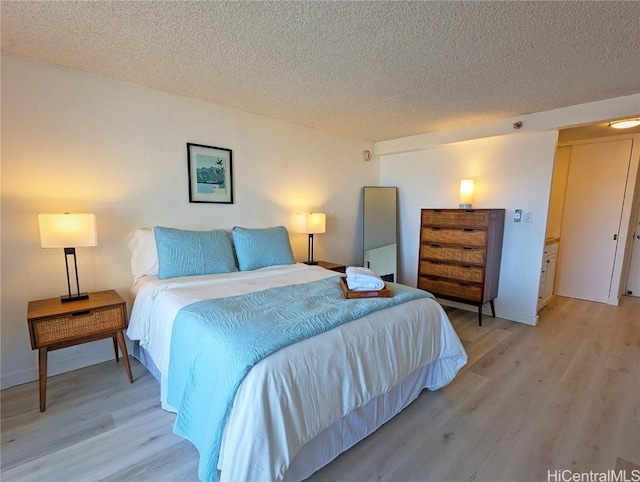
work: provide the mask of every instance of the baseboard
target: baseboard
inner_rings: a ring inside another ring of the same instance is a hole
[[[533,316],[521,313],[507,311],[496,308],[496,316],[500,318],[533,326],[536,326],[538,322],[538,318],[537,314]],[[438,302],[443,305],[457,308],[477,313],[477,306],[460,303],[442,299],[438,299]],[[491,310],[488,303],[483,306],[482,314],[491,317]]]
[[[103,349],[93,353],[91,356],[81,356],[59,361],[53,361],[50,352],[48,360],[48,377],[75,370],[100,363],[110,360],[115,360],[112,347],[103,347]],[[35,366],[30,368],[13,373],[4,375],[0,379],[0,390],[27,383],[38,380],[39,376],[38,367]]]
[[[37,367],[36,367],[20,371],[15,373],[4,375],[0,378],[0,391],[14,386],[25,384],[38,379],[38,371]]]

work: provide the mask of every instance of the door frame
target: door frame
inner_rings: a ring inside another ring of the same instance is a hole
[[[618,241],[615,255],[613,271],[607,304],[612,305],[618,305],[627,283],[631,258],[633,235],[636,218],[632,215],[637,213],[640,208],[640,179],[639,175],[640,155],[640,134],[622,134],[611,136],[572,141],[558,142],[557,147],[571,146],[629,139],[633,141],[632,146],[627,181],[626,185],[618,235]]]

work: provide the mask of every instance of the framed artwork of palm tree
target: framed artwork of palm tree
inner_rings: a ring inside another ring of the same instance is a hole
[[[224,148],[191,143],[187,143],[187,150],[189,181],[189,201],[193,203],[220,203],[233,204],[232,164],[232,150]]]

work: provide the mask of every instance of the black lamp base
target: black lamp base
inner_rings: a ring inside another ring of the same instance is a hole
[[[89,295],[86,291],[82,293],[70,295],[62,295],[60,299],[62,303],[76,301],[89,299]]]
[[[307,265],[318,265],[318,261],[304,261],[303,263]]]

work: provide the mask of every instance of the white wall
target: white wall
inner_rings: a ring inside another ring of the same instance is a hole
[[[379,161],[362,162],[362,150],[374,148],[370,142],[350,139],[208,103],[74,71],[3,55],[2,59],[1,304],[1,370],[2,388],[37,378],[37,355],[30,347],[26,320],[27,300],[59,296],[67,290],[62,249],[40,249],[37,212],[91,212],[97,215],[99,247],[77,249],[81,289],[92,291],[114,288],[127,299],[131,280],[125,235],[136,227],[160,225],[196,229],[227,228],[237,225],[257,227],[285,224],[289,229],[296,259],[306,259],[306,235],[293,233],[295,212],[311,210],[327,212],[327,233],[316,238],[316,258],[351,264],[362,262],[360,203],[362,185],[378,185]],[[234,205],[188,203],[186,145],[187,141],[233,149]],[[53,352],[49,356],[49,374],[53,374],[110,359],[113,355],[110,339]]]
[[[380,185],[398,186],[400,238],[400,282],[415,286],[417,279],[420,208],[458,208],[459,179],[472,177],[475,181],[474,208],[506,208],[506,216],[499,293],[495,303],[497,316],[529,324],[537,324],[536,309],[552,173],[558,131],[509,135],[468,141],[412,152],[382,156],[380,162]],[[516,208],[532,212],[532,223],[513,223],[513,215]]]

